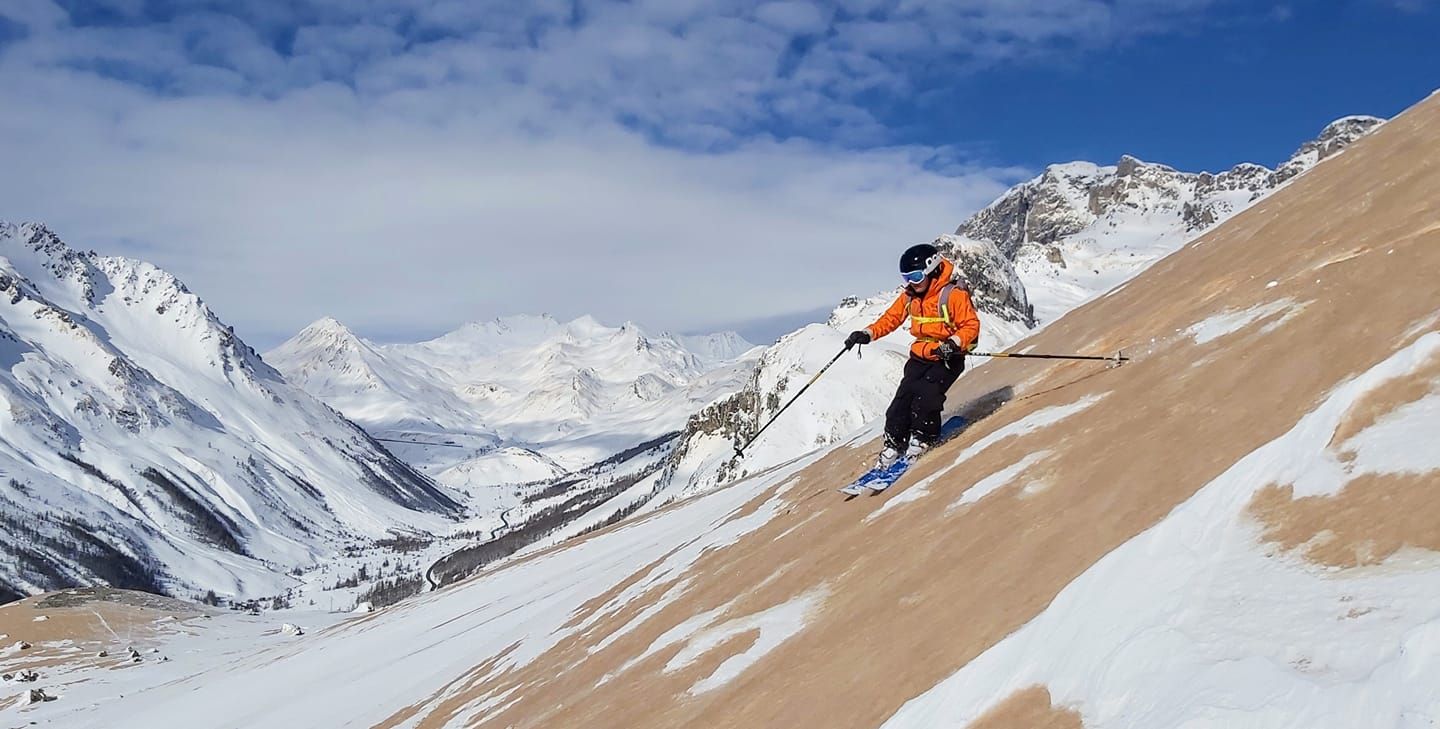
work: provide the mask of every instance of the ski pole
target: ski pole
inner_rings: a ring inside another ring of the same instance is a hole
[[[736,457],[743,456],[744,449],[749,447],[771,424],[812,385],[842,356],[851,349],[852,345],[848,344],[823,367],[783,406],[776,412],[774,416],[761,427],[744,445],[735,448]]]
[[[1130,361],[1130,358],[1123,355],[1123,350],[1112,356],[1039,354],[970,352],[967,355],[975,356],[1001,358],[1059,359],[1064,360],[1079,360],[1106,361],[1118,364],[1124,362]]]

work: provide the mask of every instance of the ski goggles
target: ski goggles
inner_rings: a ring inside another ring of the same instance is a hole
[[[917,284],[924,280],[928,274],[925,270],[917,270],[901,273],[902,279],[909,284]]]

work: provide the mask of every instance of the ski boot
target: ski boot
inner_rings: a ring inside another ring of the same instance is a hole
[[[919,457],[933,445],[931,443],[921,440],[917,437],[912,437],[905,453],[904,457],[908,459],[913,460]]]
[[[903,449],[887,441],[881,453],[876,457],[875,468],[882,470],[892,465],[901,459],[905,454]]]

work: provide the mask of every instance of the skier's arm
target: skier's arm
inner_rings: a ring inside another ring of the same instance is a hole
[[[883,337],[894,331],[902,325],[908,315],[907,307],[908,301],[907,295],[902,293],[897,298],[877,320],[866,329],[874,340]]]
[[[980,322],[969,293],[957,287],[951,293],[948,305],[952,320],[957,330],[951,338],[958,341],[965,351],[972,350],[978,340],[980,332]]]

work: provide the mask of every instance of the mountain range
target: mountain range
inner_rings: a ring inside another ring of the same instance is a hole
[[[681,428],[689,414],[735,388],[756,348],[732,332],[701,336],[650,335],[632,322],[609,328],[589,316],[562,323],[547,315],[523,315],[467,324],[436,339],[413,344],[376,344],[357,336],[333,318],[318,321],[264,356],[290,381],[330,404],[371,432],[389,438],[422,442],[450,441],[463,449],[400,445],[398,450],[446,484],[469,490],[502,484],[545,480],[592,464],[627,448]]]

